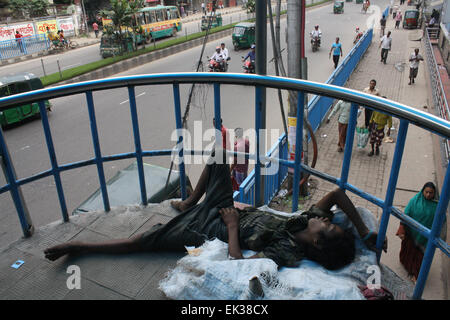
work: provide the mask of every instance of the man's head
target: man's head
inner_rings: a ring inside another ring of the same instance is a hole
[[[419,48],[417,48],[414,50],[416,55],[419,53]]]
[[[308,226],[306,232],[308,232],[311,240],[305,247],[305,253],[307,258],[317,262],[327,269],[332,270],[339,269],[352,262],[355,256],[355,240],[354,236],[350,230],[345,230],[334,224],[330,223],[328,219],[320,218],[313,218],[308,220]]]
[[[377,80],[374,79],[370,80],[369,86],[371,90],[375,89],[376,85],[376,81]]]
[[[221,48],[224,49],[225,47],[225,43],[221,43]]]
[[[390,37],[391,33],[391,31],[388,31],[387,36],[388,37]]]
[[[256,45],[254,44],[251,45],[251,50],[254,51],[255,51],[256,47]]]
[[[338,37],[336,37],[336,43],[339,43],[340,38]]]
[[[216,52],[219,53],[221,52],[221,47],[219,46],[216,47]]]
[[[319,25],[315,25],[315,30],[318,30],[319,29]]]

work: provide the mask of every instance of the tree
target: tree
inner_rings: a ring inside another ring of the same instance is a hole
[[[12,12],[13,16],[18,17],[23,17],[27,15],[32,17],[47,16],[47,11],[49,4],[47,0],[10,0],[8,7]]]
[[[247,13],[254,13],[256,10],[256,5],[255,0],[247,0],[245,4],[244,2],[243,8],[247,10]]]
[[[111,8],[110,10],[105,9],[100,11],[99,13],[103,18],[107,18],[112,20],[112,26],[103,26],[106,33],[118,35],[117,36],[119,43],[123,43],[124,37],[123,33],[123,29],[132,29],[132,33],[136,36],[136,33],[140,32],[140,28],[135,28],[138,26],[136,22],[135,17],[136,13],[144,6],[144,0],[110,0]]]

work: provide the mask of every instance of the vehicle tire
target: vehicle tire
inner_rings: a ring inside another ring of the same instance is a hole
[[[149,36],[145,37],[144,43],[146,44],[150,44],[152,40],[152,38],[150,34]]]
[[[176,37],[177,33],[177,29],[176,25],[174,25],[172,31],[172,37]]]

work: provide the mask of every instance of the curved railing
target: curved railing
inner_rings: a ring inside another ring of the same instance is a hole
[[[24,233],[29,232],[30,224],[24,208],[25,204],[20,194],[20,187],[28,183],[50,176],[54,177],[64,222],[69,220],[65,198],[60,176],[61,172],[89,165],[96,165],[105,212],[110,208],[103,167],[104,162],[133,158],[137,159],[142,204],[147,205],[147,198],[143,168],[143,158],[155,156],[172,156],[172,149],[156,150],[142,150],[136,105],[135,87],[145,85],[172,84],[176,129],[182,129],[180,98],[180,85],[196,83],[211,84],[214,89],[214,116],[217,124],[220,124],[221,104],[220,88],[226,85],[239,85],[255,87],[255,115],[256,153],[245,155],[255,160],[255,199],[260,198],[261,174],[261,167],[269,161],[294,169],[293,211],[297,210],[298,202],[300,173],[304,171],[325,180],[333,183],[346,190],[350,191],[382,208],[383,212],[378,234],[377,247],[381,248],[385,237],[389,218],[393,215],[407,225],[429,239],[413,298],[420,298],[422,294],[436,248],[440,248],[448,257],[450,254],[449,245],[439,238],[448,205],[450,189],[450,169],[446,171],[444,182],[440,194],[440,198],[432,228],[428,229],[407,216],[400,210],[393,206],[393,201],[408,128],[412,124],[438,135],[448,140],[450,136],[450,122],[402,104],[347,88],[309,81],[279,77],[242,74],[202,73],[170,73],[133,76],[105,79],[72,84],[24,93],[0,99],[0,111],[34,101],[38,101],[52,169],[17,180],[3,133],[0,129],[0,150],[3,160],[4,170],[8,183],[0,188],[0,193],[10,192],[15,204]],[[340,177],[335,177],[300,163],[269,155],[265,156],[260,154],[260,143],[259,130],[262,122],[260,109],[262,93],[264,88],[292,90],[298,92],[297,118],[295,159],[300,159],[302,145],[304,94],[310,93],[348,101],[352,103],[343,163]],[[348,178],[359,104],[389,114],[400,119],[400,125],[386,195],[384,201],[349,183]],[[62,165],[58,164],[44,101],[49,99],[81,93],[85,94],[89,113],[95,157],[87,160]],[[93,91],[108,90],[127,86],[129,97],[135,147],[133,152],[105,156],[101,153],[98,136]],[[184,164],[181,160],[179,165],[182,198],[186,197]],[[203,150],[183,150],[181,146],[176,151],[182,160],[186,153],[201,153]],[[177,130],[179,146],[183,139],[183,130]],[[217,125],[216,140],[221,142],[220,131]]]

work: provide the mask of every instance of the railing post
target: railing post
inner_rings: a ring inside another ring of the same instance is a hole
[[[94,106],[92,91],[87,91],[86,96],[89,115],[91,131],[93,142],[95,156],[95,160],[97,167],[98,175],[99,179],[100,187],[102,194],[104,209],[106,212],[110,211],[110,204],[106,184],[104,172],[103,163],[100,147],[99,139],[95,113]]]
[[[341,177],[339,180],[339,184],[340,188],[345,189],[345,185],[347,184],[350,165],[352,153],[354,139],[354,135],[357,121],[358,106],[352,102],[351,106],[351,110],[346,134],[346,138],[344,156],[343,163],[341,171]]]
[[[293,183],[292,206],[292,212],[296,212],[298,209],[298,203],[299,191],[300,187],[299,185],[300,181],[301,169],[301,156],[303,149],[303,131],[304,109],[304,92],[298,92],[297,105],[296,141],[295,150],[295,159],[294,174]]]
[[[130,110],[132,121],[133,130],[135,146],[136,157],[139,177],[142,203],[145,207],[148,203],[146,188],[144,170],[142,156],[142,149],[140,137],[139,125],[137,112],[136,103],[135,91],[133,86],[129,86],[128,89],[130,106]]]
[[[398,178],[399,172],[405,144],[407,133],[409,123],[405,120],[400,119],[400,124],[396,143],[395,148],[391,170],[385,199],[383,206],[383,212],[381,220],[376,244],[376,248],[378,249],[377,256],[378,263],[380,262],[382,250],[390,215]]]
[[[255,171],[255,175],[254,202],[255,206],[261,206],[261,175],[260,152],[261,147],[260,144],[260,130],[262,123],[262,97],[263,91],[261,87],[257,86],[255,89],[255,123],[256,145],[256,154]]]
[[[33,234],[34,230],[33,224],[27,207],[22,193],[20,187],[16,182],[16,174],[5,139],[4,138],[2,129],[0,127],[0,163],[5,177],[10,186],[10,190],[12,198],[18,214],[22,230],[25,237],[29,237]]]
[[[436,209],[435,215],[431,229],[419,274],[417,280],[413,295],[413,299],[420,299],[422,295],[428,275],[430,270],[434,255],[436,247],[435,242],[435,238],[438,238],[442,229],[443,223],[446,216],[447,207],[449,202],[450,192],[450,170],[448,166],[446,172],[446,173],[443,185],[441,190],[440,199],[438,205]]]
[[[181,115],[181,108],[180,97],[179,84],[174,82],[173,87],[174,104],[175,110],[175,116],[177,132],[178,139],[177,146],[180,146],[179,154],[180,161],[179,165],[180,173],[180,177],[181,197],[183,201],[187,198],[186,187],[185,167],[184,162],[183,139],[182,131],[183,127]]]
[[[42,123],[44,131],[51,164],[52,166],[52,173],[54,177],[57,191],[62,212],[64,222],[68,222],[69,218],[64,193],[62,186],[59,167],[57,162],[56,155],[51,132],[49,124],[45,102],[41,100],[38,103],[40,111]]]

